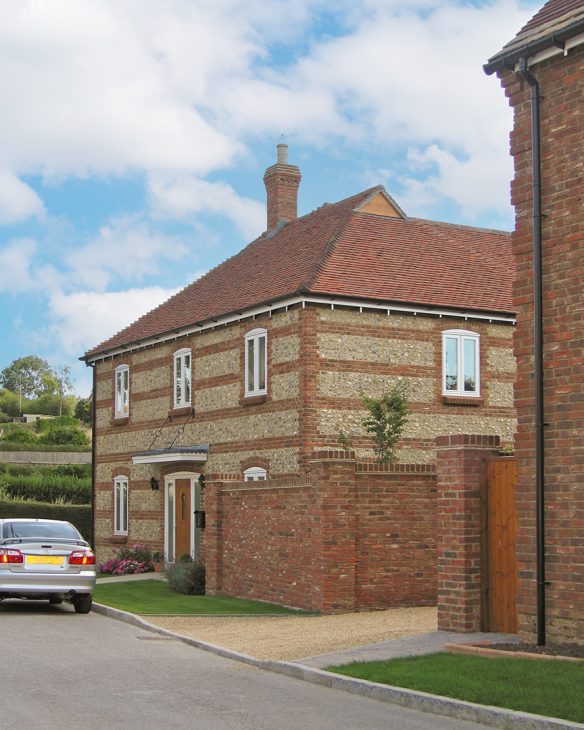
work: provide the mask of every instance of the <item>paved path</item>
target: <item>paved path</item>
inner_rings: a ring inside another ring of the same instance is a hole
[[[443,651],[446,644],[457,643],[473,643],[477,641],[488,640],[492,642],[513,642],[517,640],[516,635],[505,634],[483,633],[462,634],[458,633],[441,631],[434,631],[411,636],[337,651],[300,659],[298,663],[308,666],[321,668],[329,666],[337,666],[357,661],[374,661],[434,653]]]

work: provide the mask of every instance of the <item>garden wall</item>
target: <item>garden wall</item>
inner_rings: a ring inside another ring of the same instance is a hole
[[[8,451],[0,450],[0,463],[25,464],[67,465],[72,464],[90,464],[92,461],[92,451],[86,451]]]
[[[296,607],[328,613],[412,605],[432,605],[436,603],[436,540],[435,517],[436,486],[434,468],[429,465],[381,465],[370,462],[357,462],[352,452],[326,451],[317,454],[305,479],[272,480],[265,482],[240,482],[218,474],[208,478],[205,496],[207,519],[205,546],[208,591],[276,602]]]

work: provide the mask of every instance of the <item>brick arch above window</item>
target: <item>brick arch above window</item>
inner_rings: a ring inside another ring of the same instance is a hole
[[[254,467],[262,467],[267,471],[270,465],[270,461],[268,458],[257,456],[253,457],[248,457],[240,462],[240,468],[242,472],[249,468]]]

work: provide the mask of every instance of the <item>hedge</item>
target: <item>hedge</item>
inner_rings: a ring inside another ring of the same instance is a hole
[[[86,478],[80,479],[71,476],[19,475],[5,473],[0,475],[0,491],[4,491],[7,495],[15,499],[21,499],[49,503],[61,502],[86,505],[91,503],[91,479]]]
[[[72,523],[89,543],[93,545],[93,522],[92,507],[88,505],[57,505],[38,502],[24,501],[0,501],[0,518],[4,519],[11,518],[23,518],[64,520]]]
[[[26,476],[61,477],[65,476],[91,480],[92,472],[92,464],[41,464],[19,463],[4,463],[0,462],[0,474],[7,474],[13,476]]]
[[[92,450],[90,445],[79,446],[68,444],[52,445],[42,444],[37,441],[33,444],[20,444],[3,441],[0,444],[0,451],[26,451],[49,452],[91,452]]]

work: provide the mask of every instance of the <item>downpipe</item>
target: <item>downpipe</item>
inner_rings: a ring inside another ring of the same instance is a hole
[[[540,123],[539,102],[539,85],[536,78],[529,72],[526,57],[521,57],[518,63],[518,71],[531,88],[531,131],[532,153],[532,195],[533,217],[533,275],[534,297],[534,366],[535,408],[536,500],[536,569],[537,591],[537,644],[541,646],[546,644],[545,594],[546,590],[545,570],[544,497],[544,434],[543,331],[542,234],[541,191]]]

